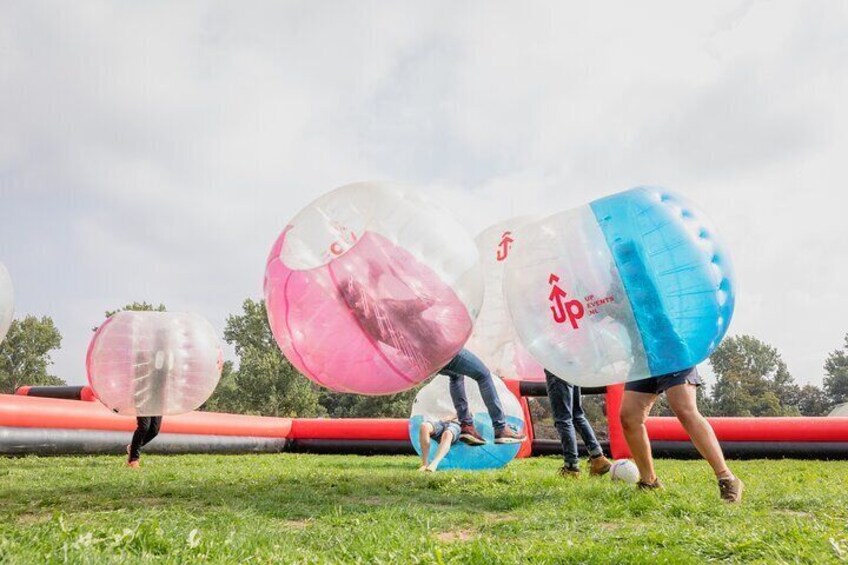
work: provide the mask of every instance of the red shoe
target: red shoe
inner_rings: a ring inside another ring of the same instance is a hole
[[[128,467],[136,469],[140,468],[140,463],[137,459],[133,461],[128,461],[127,464]]]
[[[479,434],[473,424],[463,424],[461,427],[461,432],[459,438],[465,444],[472,446],[480,446],[487,443],[485,439]]]
[[[521,433],[516,432],[511,426],[506,426],[502,429],[495,432],[494,444],[510,444],[521,443],[526,439],[526,435]]]

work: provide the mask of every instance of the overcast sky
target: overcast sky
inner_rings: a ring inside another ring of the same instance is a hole
[[[638,184],[659,184],[687,194],[711,216],[729,245],[737,269],[738,299],[730,334],[750,333],[778,348],[798,382],[821,383],[823,360],[848,330],[848,3],[844,2],[485,2],[0,2],[0,256],[16,284],[18,314],[51,315],[64,335],[63,349],[54,355],[55,373],[71,383],[83,383],[85,348],[104,311],[138,299],[204,315],[220,330],[246,297],[261,298],[265,256],[288,219],[319,194],[351,181],[377,179],[408,182],[454,210],[473,233],[512,215],[553,213]]]

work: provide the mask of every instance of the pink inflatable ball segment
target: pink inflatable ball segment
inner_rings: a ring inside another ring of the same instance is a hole
[[[0,262],[0,344],[3,341],[7,334],[12,322],[14,314],[14,293],[11,278],[7,270],[4,265]]]
[[[518,217],[497,223],[481,232],[475,239],[479,251],[484,272],[485,288],[483,303],[466,347],[477,355],[494,374],[507,378],[538,382],[544,381],[545,377],[542,366],[533,358],[523,345],[513,325],[503,287],[504,270],[506,265],[513,257],[512,249],[521,226],[535,220],[531,217]]]
[[[476,246],[464,227],[448,213],[416,193],[385,183],[361,183],[344,186],[320,197],[295,216],[276,241],[269,256],[265,276],[265,295],[270,327],[283,353],[301,373],[322,386],[337,391],[373,395],[394,394],[415,386],[446,365],[466,342],[483,298],[482,272]]]
[[[114,412],[131,416],[148,416],[182,414],[197,409],[211,396],[220,378],[222,365],[222,352],[215,330],[207,320],[195,314],[171,312],[146,312],[124,311],[115,314],[103,323],[92,338],[87,357],[87,370],[89,383],[101,402]]]

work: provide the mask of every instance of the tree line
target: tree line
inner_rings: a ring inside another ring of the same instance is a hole
[[[227,318],[223,339],[234,348],[239,363],[225,362],[217,390],[201,409],[213,411],[273,416],[310,417],[406,417],[418,388],[391,396],[365,396],[332,392],[318,386],[302,376],[280,352],[268,324],[264,301],[245,299],[240,312]],[[848,401],[848,333],[840,347],[831,352],[825,360],[823,386],[797,384],[777,349],[752,336],[743,335],[726,338],[708,359],[717,379],[712,387],[699,389],[699,403],[706,416],[825,416],[834,406]],[[12,393],[20,385],[57,385],[65,382],[50,373],[51,353],[61,346],[61,334],[50,317],[27,316],[13,322],[5,340],[0,346],[0,393]],[[164,311],[166,306],[135,302],[106,313],[107,317],[120,310],[143,310]],[[655,411],[660,414],[671,413],[661,401]]]

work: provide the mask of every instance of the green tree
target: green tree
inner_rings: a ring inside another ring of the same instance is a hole
[[[124,306],[114,310],[107,310],[104,315],[107,319],[118,312],[127,311],[143,311],[166,312],[166,306],[160,303],[157,307],[145,301],[140,302],[135,302],[129,303]],[[92,331],[97,331],[98,327],[94,327]]]
[[[21,320],[13,320],[5,340],[0,345],[0,393],[12,393],[21,385],[65,385],[65,381],[48,373],[49,366],[53,364],[49,353],[60,347],[62,338],[61,334],[50,317],[27,316]]]
[[[777,350],[773,347],[751,336],[744,335],[726,338],[710,356],[710,362],[718,380],[713,390],[713,411],[716,416],[767,416],[796,415],[800,412],[793,405],[797,388],[791,375]]]
[[[163,312],[167,311],[165,305],[160,303],[157,307],[143,300],[142,302],[132,302],[118,309],[106,312],[105,315],[107,318],[121,311],[146,311]]]
[[[237,375],[232,361],[225,361],[222,368],[221,378],[214,392],[201,408],[201,410],[208,411],[234,413],[244,413],[247,411],[239,402]]]
[[[825,391],[829,399],[832,404],[838,404],[848,402],[848,333],[844,338],[844,342],[842,347],[831,352],[825,362],[824,367],[826,375],[823,382]]]
[[[235,352],[239,359],[239,368],[235,371],[230,370],[222,384],[207,405],[245,413],[273,416],[310,417],[324,415],[325,411],[319,402],[318,387],[301,375],[281,353],[273,337],[269,326],[264,302],[248,299],[243,302],[242,314],[228,316],[224,334],[225,340],[234,346]]]
[[[821,388],[811,384],[801,386],[795,386],[794,399],[791,405],[796,407],[802,416],[826,416],[831,407],[831,403],[826,393]]]
[[[385,417],[404,418],[408,417],[415,397],[420,387],[416,387],[407,391],[393,395],[377,396],[369,396],[340,393],[322,389],[319,401],[330,417],[349,418],[353,417],[362,418]]]

